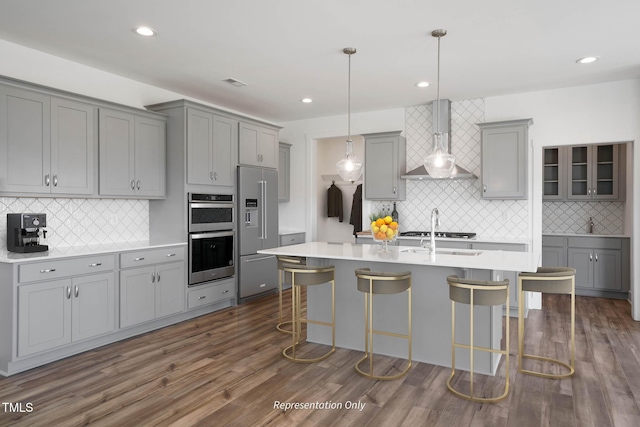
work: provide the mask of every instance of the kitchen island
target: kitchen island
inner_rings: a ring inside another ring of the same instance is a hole
[[[391,245],[386,253],[377,245],[341,243],[311,242],[304,244],[261,250],[263,254],[307,257],[307,265],[335,265],[336,346],[359,350],[364,350],[364,295],[356,290],[355,269],[367,267],[375,271],[412,271],[412,286],[413,360],[449,367],[451,360],[451,305],[446,277],[452,275],[482,280],[501,280],[504,271],[535,272],[540,262],[540,255],[532,252],[518,252],[489,250],[439,249],[432,256],[427,249]],[[403,334],[407,329],[407,296],[403,294],[381,295],[374,298],[374,328]],[[478,346],[499,348],[502,335],[502,307],[477,307],[475,313],[475,341]],[[307,288],[307,312],[310,319],[330,319],[330,290],[328,286],[312,286]],[[406,358],[406,344],[397,338],[375,335],[375,354]],[[475,353],[475,371],[487,374],[495,373],[500,355]],[[314,343],[331,344],[330,328],[308,324],[307,340]],[[468,309],[456,310],[457,341],[468,342],[469,330]],[[463,368],[468,367],[468,352],[456,354],[457,365]]]

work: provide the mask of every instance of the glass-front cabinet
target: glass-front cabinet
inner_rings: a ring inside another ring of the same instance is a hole
[[[565,178],[566,176],[564,166],[564,147],[554,147],[544,149],[543,154],[543,200],[561,200],[565,198]]]
[[[567,198],[571,200],[615,200],[619,198],[618,189],[618,175],[619,164],[618,145],[613,144],[605,145],[590,145],[569,147],[569,157],[568,178],[569,184]]]

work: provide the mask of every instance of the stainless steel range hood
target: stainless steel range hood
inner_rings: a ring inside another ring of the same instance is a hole
[[[460,166],[456,162],[452,174],[446,178],[435,178],[429,175],[423,164],[401,176],[402,179],[419,180],[448,180],[477,179],[477,176]],[[433,120],[433,129],[441,129],[448,133],[451,138],[450,104],[450,100],[446,99],[442,99],[440,102],[440,125],[438,126],[436,114],[432,114]],[[433,101],[432,106],[432,111],[435,112],[438,107],[437,104],[438,101]],[[449,139],[449,151],[451,154],[451,139]]]

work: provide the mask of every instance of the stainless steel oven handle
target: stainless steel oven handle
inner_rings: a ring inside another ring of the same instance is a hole
[[[233,203],[225,202],[190,202],[189,205],[190,208],[233,208],[234,204]]]
[[[258,258],[246,259],[243,261],[246,263],[259,261],[266,260],[273,258],[275,258],[275,255],[271,255],[269,256],[262,257]]]
[[[211,237],[221,237],[232,236],[234,235],[234,231],[224,231],[220,232],[209,232],[203,233],[191,234],[188,236],[192,239],[199,239]]]
[[[268,185],[267,181],[264,181],[264,195],[262,204],[263,214],[263,239],[267,240],[267,215]]]

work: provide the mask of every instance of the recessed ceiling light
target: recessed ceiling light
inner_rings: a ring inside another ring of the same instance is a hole
[[[422,81],[416,84],[416,86],[420,88],[425,88],[431,85],[430,84],[430,83],[426,81]]]
[[[592,56],[587,56],[589,57],[584,57],[577,60],[576,63],[582,64],[586,64],[594,62],[598,60],[599,58],[600,57]]]
[[[313,101],[313,99],[309,98],[305,98],[301,99],[301,102],[306,103],[312,103]]]
[[[142,36],[148,37],[153,36],[157,33],[156,32],[155,30],[149,27],[143,26],[139,26],[134,29],[134,31],[138,34]]]

